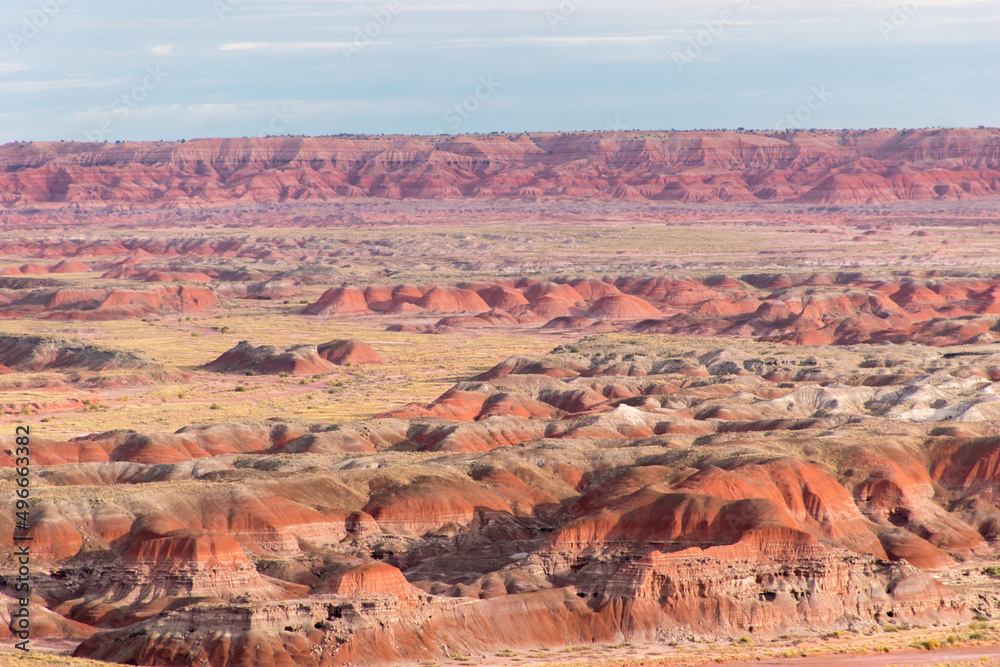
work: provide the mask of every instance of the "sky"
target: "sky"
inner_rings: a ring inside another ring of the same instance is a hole
[[[1000,126],[1000,0],[813,0],[312,0],[4,0],[0,9],[0,141],[166,140],[277,135],[388,134],[441,134],[537,131],[923,127]]]

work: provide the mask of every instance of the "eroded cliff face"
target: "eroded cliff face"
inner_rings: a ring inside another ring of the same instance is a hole
[[[938,581],[956,569],[972,571],[998,557],[1000,477],[998,440],[985,413],[970,410],[969,396],[994,397],[996,355],[984,348],[966,348],[961,356],[933,347],[785,349],[768,357],[763,346],[725,349],[604,342],[596,337],[538,358],[514,357],[456,386],[428,405],[410,405],[375,419],[330,426],[267,422],[190,428],[174,434],[101,433],[65,442],[34,442],[40,478],[31,530],[40,566],[32,607],[51,636],[80,643],[76,655],[126,663],[228,666],[380,664],[495,651],[609,642],[777,635],[848,630],[864,632],[902,624],[947,624],[1000,615],[1000,600],[995,591],[955,589]]]
[[[280,137],[264,139],[205,139],[180,143],[158,142],[111,144],[57,143],[16,143],[0,147],[0,206],[21,207],[42,205],[127,206],[183,209],[282,202],[327,201],[368,198],[413,199],[552,197],[705,203],[780,201],[822,205],[973,199],[1000,196],[1000,132],[994,129],[944,129],[940,130],[818,131],[774,133],[700,132],[663,132],[507,135],[439,137]]]

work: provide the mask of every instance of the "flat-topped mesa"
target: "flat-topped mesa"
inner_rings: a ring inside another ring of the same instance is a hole
[[[770,132],[605,132],[508,136],[408,137],[320,137],[236,139],[202,139],[185,142],[72,143],[17,143],[0,147],[0,186],[7,208],[62,207],[192,209],[224,205],[246,206],[279,203],[338,201],[354,198],[423,199],[508,199],[545,197],[642,202],[678,201],[693,204],[788,202],[815,205],[860,205],[910,201],[956,201],[999,196],[1000,136],[994,128],[972,129]]]

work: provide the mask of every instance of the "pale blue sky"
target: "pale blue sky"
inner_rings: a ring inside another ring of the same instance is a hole
[[[4,0],[0,15],[0,140],[167,139],[272,134],[403,133],[657,129],[815,127],[903,127],[1000,125],[1000,0],[906,0],[896,5],[885,2],[774,0],[381,0],[373,3],[332,0]],[[367,25],[371,43],[356,41]]]

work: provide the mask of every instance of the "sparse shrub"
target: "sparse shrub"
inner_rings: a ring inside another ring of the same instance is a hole
[[[237,385],[234,389],[235,392],[246,392],[248,388],[242,385]]]
[[[183,399],[187,396],[187,392],[183,391],[179,392],[178,392],[177,396],[179,399]]]
[[[214,403],[209,406],[209,409],[213,410],[217,410],[221,409],[221,407],[218,403]]]

